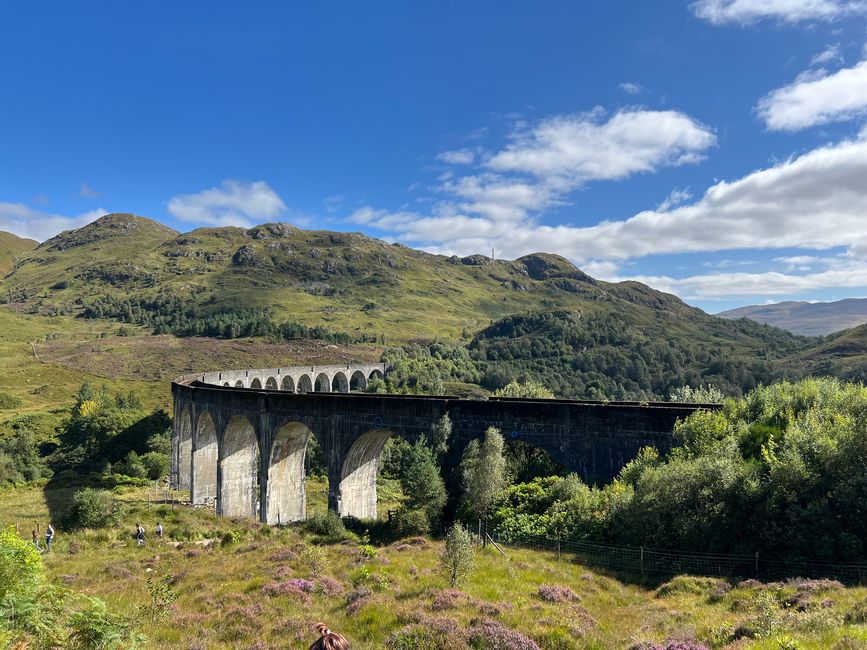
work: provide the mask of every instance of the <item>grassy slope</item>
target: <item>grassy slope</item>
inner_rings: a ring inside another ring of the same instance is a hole
[[[35,249],[38,244],[36,241],[18,237],[14,234],[0,231],[0,277],[4,276],[12,271],[14,262],[21,256],[26,253]]]
[[[476,572],[462,589],[465,595],[443,593],[447,585],[436,566],[441,543],[428,541],[380,548],[376,560],[363,560],[356,544],[324,545],[328,566],[321,574],[337,581],[342,592],[329,598],[316,592],[307,600],[294,596],[266,594],[262,587],[294,578],[318,579],[303,560],[303,549],[313,541],[295,529],[272,530],[256,524],[216,518],[202,510],[147,505],[147,488],[118,490],[132,509],[119,529],[60,534],[55,541],[55,552],[45,558],[49,576],[73,589],[104,598],[114,610],[134,617],[148,598],[145,579],[150,573],[172,577],[179,598],[173,611],[163,622],[141,624],[149,638],[144,647],[259,648],[305,647],[312,640],[311,625],[321,620],[348,636],[354,649],[382,648],[384,640],[397,629],[417,620],[449,619],[464,627],[477,618],[491,617],[536,639],[542,648],[591,648],[595,650],[625,648],[639,641],[694,634],[706,639],[711,630],[725,624],[736,626],[753,616],[742,605],[758,592],[753,589],[738,589],[716,599],[713,586],[687,580],[686,588],[660,597],[651,586],[634,584],[604,575],[548,553],[507,549],[508,563],[491,548],[478,557]],[[841,648],[864,648],[867,632],[862,625],[827,625],[867,599],[867,589],[861,587],[816,594],[809,615],[773,608],[773,616],[790,618],[775,633],[775,638],[790,636],[798,645],[781,646],[776,640],[738,642],[740,650],[792,647],[808,650],[832,647],[836,640],[845,636],[854,640]],[[26,535],[37,520],[44,522],[48,515],[43,490],[34,487],[0,490],[0,523],[19,522]],[[206,550],[189,541],[182,549],[150,539],[145,548],[135,548],[131,531],[138,520],[150,531],[161,519],[170,538],[181,534],[219,538],[230,529],[241,533],[240,543]],[[536,592],[543,583],[572,588],[581,602],[544,602]],[[366,570],[374,576],[362,584],[373,592],[354,614],[347,609],[348,594]],[[823,599],[831,601],[827,607],[818,606]]]
[[[79,230],[59,236],[40,245],[0,287],[0,295],[13,291],[30,309],[44,314],[78,308],[75,301],[103,294],[147,297],[165,289],[213,309],[247,306],[272,307],[282,318],[352,333],[384,333],[392,340],[443,337],[458,339],[465,328],[473,332],[510,313],[561,308],[587,312],[620,310],[632,313],[637,327],[647,324],[655,330],[667,329],[675,336],[690,335],[720,344],[726,338],[742,351],[755,349],[756,341],[733,326],[728,328],[734,335],[719,336],[719,320],[684,304],[679,299],[634,282],[611,284],[591,279],[559,256],[538,253],[511,262],[478,257],[459,259],[433,255],[358,234],[300,230],[283,224],[270,224],[249,230],[238,228],[207,228],[180,235],[156,222],[131,215],[109,215]],[[660,329],[654,321],[661,318],[665,323]]]

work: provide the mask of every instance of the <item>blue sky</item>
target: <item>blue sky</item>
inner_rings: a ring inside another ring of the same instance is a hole
[[[792,299],[825,300],[867,295],[867,3],[856,0],[608,0],[585,2],[178,3],[5,3],[0,9],[0,228],[41,240],[112,211],[135,212],[185,231],[201,226],[287,221],[306,228],[355,230],[439,253],[491,253],[507,259],[538,250],[560,253],[597,278],[638,279],[712,312],[744,304]]]

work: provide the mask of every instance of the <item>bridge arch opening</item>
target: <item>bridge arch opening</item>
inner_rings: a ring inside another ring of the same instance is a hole
[[[310,375],[305,374],[300,377],[298,381],[298,393],[303,394],[313,392],[313,383]]]
[[[230,383],[228,382],[224,382],[223,387],[230,387]]]
[[[260,379],[258,378],[254,378],[250,384],[250,388],[253,389],[262,389],[262,384]]]
[[[233,517],[255,517],[258,491],[259,445],[254,427],[246,417],[234,416],[227,425],[223,435],[220,463],[220,491],[218,505],[218,514]]]
[[[191,472],[191,503],[196,504],[207,504],[217,497],[217,472],[219,452],[216,430],[212,416],[207,410],[198,415],[196,426]]]
[[[189,407],[185,407],[181,410],[176,426],[177,428],[175,434],[178,447],[177,459],[178,459],[176,488],[182,490],[188,490],[190,486],[192,466],[192,449],[193,445],[192,426],[192,421]]]
[[[367,378],[363,372],[359,370],[355,370],[352,374],[349,380],[349,390],[353,392],[358,391],[364,391],[367,387]]]
[[[236,381],[235,386],[237,388],[242,388],[244,387],[244,383],[242,379],[241,381],[240,379]]]
[[[331,392],[331,383],[327,375],[324,372],[319,374],[316,378],[315,382],[314,387],[315,392]]]
[[[368,376],[368,383],[375,381],[383,381],[384,377],[383,373],[378,369],[374,369]]]
[[[349,381],[346,376],[344,372],[337,372],[334,376],[332,380],[331,387],[332,392],[345,393],[349,393]]]
[[[338,511],[341,517],[351,516],[361,519],[377,519],[377,477],[381,452],[394,432],[384,429],[375,429],[362,434],[352,445],[344,460],[338,490]]]
[[[266,389],[271,390],[277,390],[278,388],[277,380],[273,377],[269,377],[266,382],[265,387]]]
[[[266,522],[270,524],[282,524],[306,519],[306,481],[305,460],[308,442],[311,438],[311,432],[304,424],[297,422],[290,422],[283,425],[274,437],[269,457],[266,502]]]
[[[285,375],[281,383],[281,390],[293,393],[295,393],[295,383],[292,377],[288,375]]]

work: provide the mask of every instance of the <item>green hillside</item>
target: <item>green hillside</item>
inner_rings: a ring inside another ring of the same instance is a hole
[[[21,238],[11,233],[0,231],[0,276],[4,276],[12,271],[14,263],[19,256],[34,249],[38,245],[36,241],[29,239]]]
[[[188,322],[236,310],[268,310],[274,322],[290,321],[350,334],[353,338],[386,336],[390,341],[429,340],[434,338],[467,339],[496,320],[513,314],[547,310],[579,311],[583,315],[629,313],[631,327],[651,327],[648,336],[663,333],[719,341],[733,335],[735,347],[752,350],[767,347],[751,326],[738,322],[729,326],[676,298],[635,282],[611,284],[593,279],[557,255],[533,254],[511,261],[493,260],[479,255],[461,258],[434,255],[353,233],[301,230],[285,224],[268,224],[247,230],[233,227],[199,229],[182,235],[152,220],[125,214],[112,214],[76,231],[60,234],[25,256],[18,268],[1,283],[2,293],[26,312],[44,314],[83,314],[129,320],[171,331],[188,326],[198,333]]]

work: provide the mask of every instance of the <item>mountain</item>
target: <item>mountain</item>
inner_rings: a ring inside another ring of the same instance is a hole
[[[356,233],[302,230],[286,224],[267,224],[248,229],[233,227],[203,228],[182,234],[149,219],[128,214],[111,214],[77,230],[61,233],[24,255],[15,271],[0,283],[0,294],[28,312],[44,314],[66,313],[119,318],[173,331],[187,326],[193,328],[209,315],[248,310],[267,310],[275,321],[290,321],[311,327],[320,326],[355,337],[386,337],[390,340],[466,339],[495,320],[518,313],[557,309],[607,313],[615,311],[666,314],[675,330],[703,327],[718,320],[672,296],[635,282],[611,283],[594,280],[560,256],[542,253],[528,255],[513,261],[495,260],[479,255],[464,257],[434,255]],[[183,310],[183,320],[171,317]],[[237,318],[251,320],[250,313]]]
[[[830,334],[867,323],[867,299],[845,299],[833,302],[820,302],[814,303],[790,301],[767,305],[746,306],[722,312],[716,315],[725,318],[747,318],[787,330],[797,334],[815,336]]]
[[[42,315],[67,314],[141,324],[154,333],[232,338],[262,336],[279,339],[305,337],[345,344],[360,342],[462,341],[490,388],[519,375],[538,377],[563,396],[664,397],[675,386],[712,382],[735,394],[779,375],[782,360],[807,352],[817,341],[745,319],[729,320],[711,316],[673,296],[636,282],[609,283],[593,279],[560,256],[538,252],[508,262],[477,255],[462,257],[434,255],[356,233],[302,230],[286,224],[266,224],[248,229],[234,227],[204,228],[181,234],[152,220],[128,214],[110,214],[78,230],[61,233],[24,255],[13,272],[0,282],[0,300],[12,301],[17,311]],[[799,363],[805,367],[815,363],[805,358]]]
[[[4,276],[12,271],[15,260],[21,255],[34,249],[39,244],[35,241],[30,239],[21,238],[11,233],[0,231],[0,277]]]

